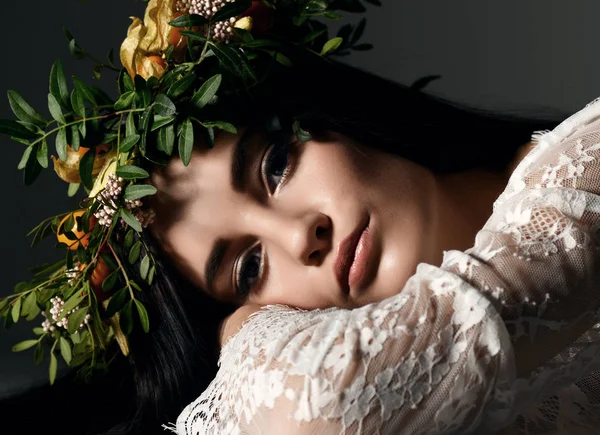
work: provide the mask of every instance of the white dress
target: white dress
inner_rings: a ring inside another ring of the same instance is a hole
[[[221,350],[218,374],[206,390],[184,409],[171,429],[180,435],[271,434],[491,434],[600,434],[600,123],[600,97],[549,131],[533,132],[534,148],[515,169],[504,192],[495,201],[493,214],[478,233],[473,247],[465,251],[445,251],[441,268],[422,263],[398,294],[382,301],[352,310],[335,308],[306,311],[280,305],[269,306],[252,315]]]

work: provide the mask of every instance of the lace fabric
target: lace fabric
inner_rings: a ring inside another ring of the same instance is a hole
[[[493,213],[476,237],[473,247],[465,251],[445,251],[441,268],[422,263],[398,294],[380,302],[351,310],[335,308],[305,311],[282,305],[268,306],[252,315],[222,348],[217,375],[208,388],[182,411],[173,430],[179,434],[403,434],[600,434],[600,138],[600,99],[596,99],[551,131],[535,132],[532,138],[537,144],[515,169],[504,192],[495,200]]]

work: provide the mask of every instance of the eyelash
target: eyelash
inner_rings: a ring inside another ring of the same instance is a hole
[[[285,137],[282,137],[272,143],[263,156],[260,166],[261,178],[269,195],[272,196],[276,194],[282,186],[286,183],[293,171],[292,150],[293,143]],[[235,266],[235,284],[236,294],[243,299],[247,298],[249,294],[261,277],[263,273],[264,261],[264,255],[260,244],[257,242],[244,252],[238,259]],[[270,176],[280,177],[273,187],[269,178]],[[278,164],[285,166],[282,168],[273,165]],[[256,258],[260,265],[256,266]]]

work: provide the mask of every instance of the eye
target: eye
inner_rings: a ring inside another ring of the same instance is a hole
[[[250,292],[260,278],[262,271],[262,250],[261,245],[257,243],[243,253],[236,262],[235,269],[235,287],[237,295],[244,299],[247,298]]]
[[[266,152],[261,165],[261,169],[263,181],[270,195],[274,195],[280,187],[287,179],[291,172],[291,153],[292,145],[287,138],[280,138],[273,143]]]

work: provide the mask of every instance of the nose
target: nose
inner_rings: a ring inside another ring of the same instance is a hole
[[[318,212],[312,212],[301,217],[289,218],[280,218],[278,228],[274,228],[278,242],[293,258],[299,261],[304,265],[317,266],[321,264],[332,246],[332,228],[331,219],[325,214]]]

